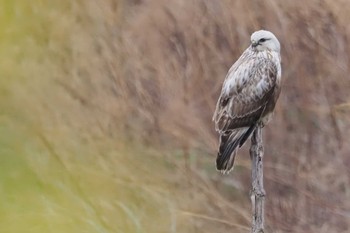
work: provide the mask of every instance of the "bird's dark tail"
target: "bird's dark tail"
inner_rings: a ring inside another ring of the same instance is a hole
[[[225,174],[228,174],[233,168],[237,148],[242,146],[244,143],[249,137],[254,130],[255,129],[255,125],[250,126],[252,127],[247,127],[236,129],[225,134],[222,134],[220,138],[220,145],[219,150],[216,161],[216,169]]]

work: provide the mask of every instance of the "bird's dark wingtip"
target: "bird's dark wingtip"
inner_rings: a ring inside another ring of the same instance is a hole
[[[216,161],[216,169],[223,174],[227,174],[233,170],[234,166],[234,162],[236,154],[236,152],[233,148],[233,150],[228,153],[230,154],[220,154],[220,152],[218,153]]]

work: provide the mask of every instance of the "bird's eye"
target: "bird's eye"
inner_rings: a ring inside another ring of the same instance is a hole
[[[260,42],[265,42],[266,40],[267,39],[263,38],[258,41]]]

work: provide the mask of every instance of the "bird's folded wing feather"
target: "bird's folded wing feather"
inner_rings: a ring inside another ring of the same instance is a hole
[[[249,126],[257,121],[262,115],[270,99],[276,99],[272,96],[276,94],[276,85],[278,69],[276,64],[271,60],[267,58],[250,58],[241,57],[233,66],[228,73],[223,86],[220,98],[219,98],[213,118],[217,130],[221,132],[236,128]]]

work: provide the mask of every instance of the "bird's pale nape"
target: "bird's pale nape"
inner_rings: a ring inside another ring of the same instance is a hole
[[[268,31],[261,30],[254,32],[251,36],[251,44],[243,53],[230,69],[223,84],[221,94],[218,100],[214,114],[213,119],[215,123],[215,129],[220,133],[220,144],[216,162],[217,169],[223,173],[229,173],[233,168],[236,153],[238,148],[242,146],[254,130],[257,125],[266,125],[275,107],[276,102],[279,96],[281,85],[281,69],[280,44],[275,35]]]

